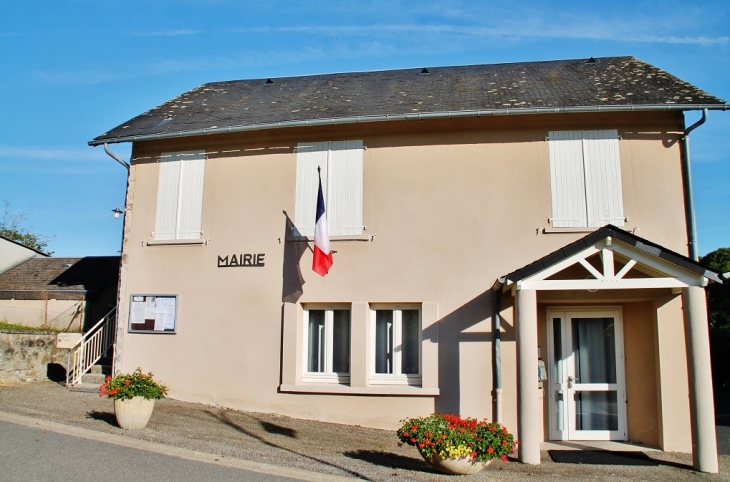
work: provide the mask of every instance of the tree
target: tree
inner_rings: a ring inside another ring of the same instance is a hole
[[[716,283],[710,283],[706,289],[708,304],[708,316],[710,327],[711,354],[713,370],[713,380],[716,390],[730,389],[730,356],[728,348],[730,344],[730,280],[725,280],[724,284]],[[730,272],[730,248],[720,248],[709,253],[700,260],[701,264],[706,267],[722,273]]]
[[[730,328],[730,280],[722,284],[716,283],[712,283],[707,287],[708,307],[708,315],[711,328],[724,326]],[[700,260],[701,264],[706,267],[722,273],[730,272],[730,248],[720,248],[709,253]]]
[[[43,233],[34,233],[27,229],[21,226],[30,214],[26,211],[15,213],[11,210],[10,201],[3,200],[4,208],[0,222],[0,235],[12,240],[16,241],[28,247],[45,253],[51,237]]]

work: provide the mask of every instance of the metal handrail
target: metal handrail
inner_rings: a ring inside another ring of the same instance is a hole
[[[77,384],[81,381],[81,377],[113,346],[115,340],[117,315],[115,307],[109,312],[89,330],[84,334],[69,352],[69,364],[67,371],[66,386],[69,387]]]

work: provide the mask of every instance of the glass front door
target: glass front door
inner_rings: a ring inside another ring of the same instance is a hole
[[[626,404],[623,361],[623,341],[622,322],[620,310],[581,310],[566,309],[548,311],[549,349],[549,372],[546,386],[550,404],[550,431],[552,440],[626,440]]]

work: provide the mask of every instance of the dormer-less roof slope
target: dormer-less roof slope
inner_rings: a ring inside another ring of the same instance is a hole
[[[607,57],[605,58],[378,71],[219,82],[202,85],[139,116],[90,141],[90,145],[295,126],[407,119],[508,114],[609,111],[614,110],[663,110],[728,109],[725,102],[655,67],[633,57]]]

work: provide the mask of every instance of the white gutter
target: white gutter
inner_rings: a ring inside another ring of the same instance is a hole
[[[268,129],[347,124],[410,120],[447,119],[455,118],[509,115],[544,114],[578,113],[619,112],[665,111],[710,110],[730,110],[730,105],[724,104],[696,104],[690,105],[668,104],[636,106],[632,105],[616,106],[580,106],[553,108],[529,108],[473,110],[407,114],[360,116],[289,121],[197,129],[155,134],[136,135],[89,141],[89,146],[96,146],[109,143],[133,142],[215,134],[251,131]]]

